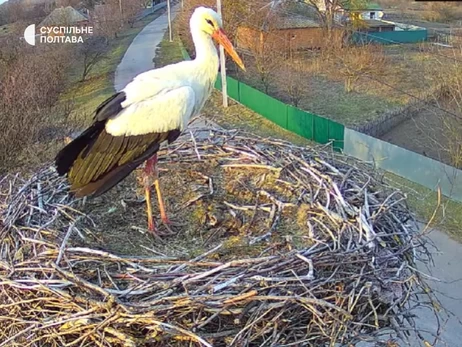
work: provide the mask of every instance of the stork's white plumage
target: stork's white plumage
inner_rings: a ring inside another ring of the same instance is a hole
[[[243,64],[222,29],[222,20],[216,12],[208,8],[200,7],[194,11],[190,21],[190,27],[196,51],[196,58],[191,61],[185,61],[146,72],[139,75],[121,91],[112,96],[97,108],[94,124],[59,152],[56,158],[57,172],[62,175],[67,174],[72,190],[76,196],[97,196],[106,192],[122,180],[142,163],[146,160],[145,183],[149,230],[154,231],[150,199],[150,176],[154,173],[154,183],[158,196],[162,221],[168,224],[158,182],[156,169],[157,153],[163,141],[173,142],[187,126],[191,118],[199,113],[210,95],[218,73],[219,61],[217,51],[212,39],[221,44],[237,64],[244,69]]]

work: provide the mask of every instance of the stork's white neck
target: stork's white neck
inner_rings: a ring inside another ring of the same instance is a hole
[[[218,73],[219,62],[218,53],[216,48],[210,36],[205,33],[200,29],[195,26],[191,26],[191,32],[192,36],[195,46],[196,56],[193,63],[197,65],[198,70],[208,78],[212,79],[214,82]]]

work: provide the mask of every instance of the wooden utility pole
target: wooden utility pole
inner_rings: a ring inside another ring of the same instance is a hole
[[[171,12],[170,0],[167,0],[167,6],[168,18],[169,36],[169,41],[171,42],[173,41],[172,32]]]
[[[223,103],[223,107],[228,107],[227,83],[226,76],[226,61],[225,54],[223,46],[219,46],[220,59],[221,73],[222,87]],[[222,5],[221,0],[217,0],[217,9],[218,13],[222,18]]]

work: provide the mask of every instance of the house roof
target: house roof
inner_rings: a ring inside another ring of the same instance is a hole
[[[50,26],[67,25],[84,21],[87,21],[88,19],[85,15],[76,10],[73,7],[69,6],[67,7],[63,7],[54,9],[39,25],[39,27]]]
[[[300,15],[293,15],[289,16],[278,16],[275,20],[275,24],[274,24],[276,29],[284,29],[315,28],[320,27],[318,23],[312,20]]]
[[[379,4],[372,2],[367,2],[363,4],[353,5],[350,3],[346,3],[345,5],[341,6],[346,10],[354,11],[369,10],[379,11],[383,9],[382,8]]]

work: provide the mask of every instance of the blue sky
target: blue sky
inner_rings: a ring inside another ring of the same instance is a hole
[[[0,4],[7,1],[8,0],[0,0]]]

